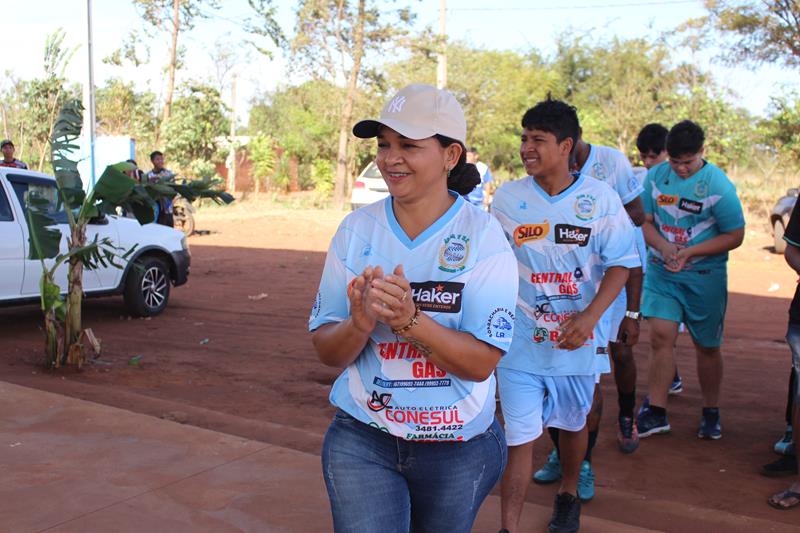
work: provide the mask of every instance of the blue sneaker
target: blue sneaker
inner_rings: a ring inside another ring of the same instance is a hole
[[[556,450],[554,448],[548,456],[547,460],[543,467],[533,474],[533,481],[538,484],[550,484],[560,480],[562,476],[560,461]]]
[[[676,373],[672,383],[668,392],[669,395],[675,395],[680,394],[683,390],[683,386],[681,377]]]
[[[648,406],[641,409],[636,421],[638,432],[640,438],[644,438],[653,435],[671,432],[671,427],[667,419],[666,415],[657,415]]]
[[[793,429],[791,425],[787,425],[784,435],[779,441],[775,443],[774,448],[775,452],[781,455],[795,455],[795,446],[793,440]]]
[[[702,420],[697,435],[699,439],[706,439],[717,440],[722,437],[719,412],[719,408],[703,408]]]
[[[595,476],[592,469],[590,461],[583,460],[581,466],[577,488],[577,494],[582,502],[588,502],[595,496]]]

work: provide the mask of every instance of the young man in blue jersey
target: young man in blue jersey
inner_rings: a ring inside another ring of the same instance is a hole
[[[520,290],[515,313],[515,335],[508,353],[499,363],[497,372],[510,456],[501,487],[502,527],[509,532],[518,531],[520,515],[532,472],[532,444],[546,428],[559,428],[562,477],[549,527],[550,532],[573,532],[579,529],[580,501],[577,496],[578,478],[587,443],[586,418],[592,405],[598,356],[605,356],[605,345],[597,323],[627,282],[628,269],[641,265],[634,247],[633,227],[618,196],[608,185],[590,177],[570,173],[569,158],[579,130],[576,109],[561,101],[547,99],[527,111],[523,117],[520,154],[528,176],[501,186],[495,193],[491,211],[500,222],[517,259],[520,279]]]
[[[669,432],[671,428],[666,415],[667,397],[674,374],[674,347],[679,325],[683,321],[691,335],[696,349],[698,373],[703,397],[703,406],[698,438],[721,439],[719,400],[723,366],[720,349],[727,301],[727,268],[728,252],[740,246],[744,237],[744,216],[734,185],[721,170],[704,159],[704,131],[696,124],[687,120],[674,125],[667,138],[668,161],[652,168],[648,173],[643,197],[647,219],[643,228],[649,251],[648,271],[644,285],[642,312],[649,321],[652,347],[649,374],[649,405],[640,411],[636,421],[640,437]]]

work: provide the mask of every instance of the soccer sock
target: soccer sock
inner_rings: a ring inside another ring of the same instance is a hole
[[[796,386],[797,386],[796,380],[796,376],[793,367],[790,372],[790,378],[789,382],[787,403],[786,412],[786,422],[787,426],[792,425],[792,418],[794,402]]]
[[[596,443],[599,431],[599,429],[588,432],[588,441],[586,454],[584,458],[585,461],[591,462],[592,451]]]
[[[626,417],[633,417],[634,408],[635,406],[636,394],[635,389],[631,393],[626,393],[618,392],[619,415]]]
[[[560,459],[559,436],[559,432],[558,428],[548,427],[548,432],[557,452]]]

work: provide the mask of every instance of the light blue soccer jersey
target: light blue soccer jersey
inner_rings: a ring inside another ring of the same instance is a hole
[[[662,237],[680,247],[686,247],[698,244],[724,233],[744,227],[745,222],[741,205],[734,185],[719,168],[708,162],[697,172],[685,180],[676,175],[667,161],[651,168],[645,181],[645,191],[642,196],[645,212],[653,216],[654,224]],[[686,263],[683,271],[676,274],[668,272],[663,265],[663,258],[657,250],[650,248],[648,258],[653,271],[675,277],[671,279],[692,278],[691,271],[725,269],[729,253],[694,257]]]
[[[626,156],[621,151],[606,146],[590,145],[590,153],[580,172],[586,174],[606,183],[617,192],[623,205],[628,204],[641,194],[643,190],[641,182],[637,179],[632,167]]]
[[[412,297],[423,312],[443,326],[472,334],[476,338],[506,352],[510,348],[514,324],[514,305],[518,291],[516,262],[498,222],[488,214],[451,192],[456,198],[455,203],[439,220],[412,241],[405,234],[394,216],[391,197],[349,214],[340,225],[330,245],[318,293],[309,320],[309,329],[313,330],[327,323],[344,321],[349,315],[348,285],[369,265],[381,267],[388,275],[401,263],[412,288]],[[495,375],[481,382],[464,380],[446,372],[429,361],[404,338],[393,334],[389,326],[379,322],[361,354],[335,381],[330,396],[331,403],[362,422],[407,440],[442,441],[467,440],[485,431],[493,421],[495,406]]]
[[[572,351],[556,349],[560,323],[586,308],[595,296],[604,272],[611,266],[634,267],[640,265],[634,244],[633,226],[617,194],[605,183],[582,174],[568,189],[556,196],[549,196],[530,176],[504,184],[496,191],[491,212],[498,218],[516,256],[519,270],[519,296],[517,300],[515,334],[511,347],[498,366],[541,375],[594,375],[597,357],[605,357],[605,342],[598,337],[600,320],[593,335],[584,346]]]

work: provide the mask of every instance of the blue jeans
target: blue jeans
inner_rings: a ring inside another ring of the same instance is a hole
[[[374,533],[469,532],[482,502],[501,477],[507,460],[507,449],[504,434],[496,418],[486,432],[466,442],[420,442],[406,441],[363,423],[340,410],[336,414],[325,436],[322,454],[323,472],[333,514],[334,530],[338,533]]]

